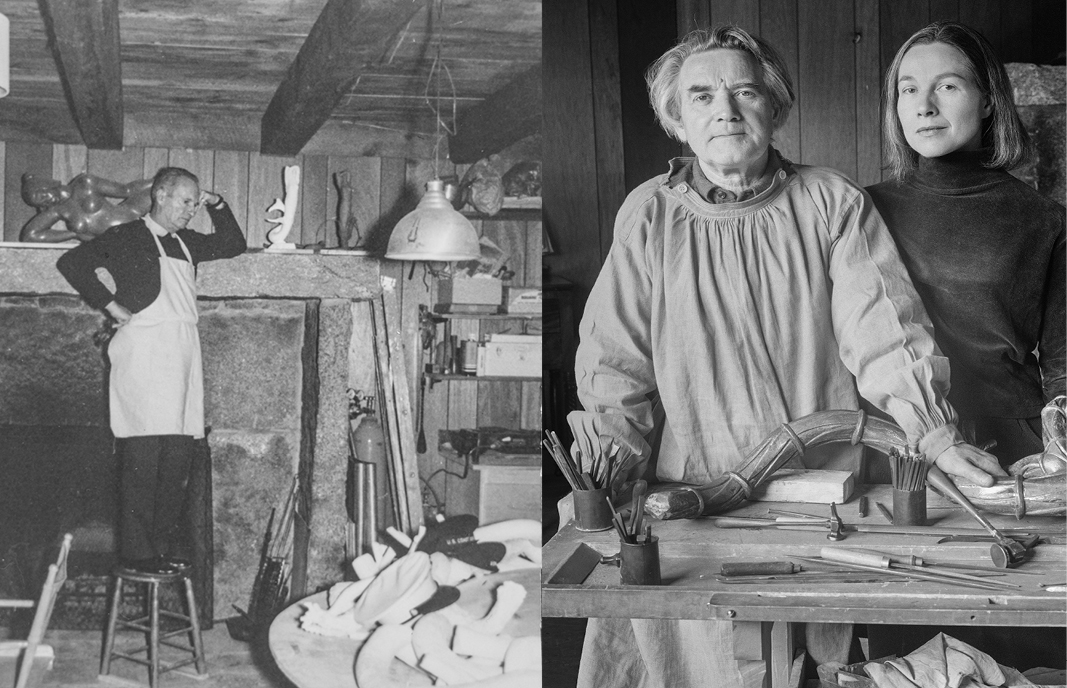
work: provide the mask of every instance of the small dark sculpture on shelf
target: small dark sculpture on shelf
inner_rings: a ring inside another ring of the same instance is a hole
[[[503,175],[504,193],[506,197],[540,197],[542,192],[541,171],[541,163],[537,161],[524,161],[516,164]]]
[[[22,195],[25,202],[40,210],[22,229],[20,239],[25,242],[61,242],[76,238],[81,241],[90,241],[111,227],[138,219],[148,212],[151,206],[151,179],[122,183],[83,173],[75,176],[67,185],[47,177],[27,173],[22,176]],[[108,198],[122,198],[120,203],[112,203]],[[64,223],[64,227],[52,227],[58,222]]]
[[[499,155],[492,155],[475,163],[467,170],[460,184],[458,192],[460,198],[471,205],[477,212],[491,216],[496,214],[501,209],[503,202],[503,183],[500,172],[496,169],[495,165],[499,160]]]
[[[340,248],[359,248],[363,239],[359,228],[354,206],[355,200],[355,190],[351,182],[351,176],[349,170],[343,170],[335,173],[334,178],[339,194],[337,229]]]

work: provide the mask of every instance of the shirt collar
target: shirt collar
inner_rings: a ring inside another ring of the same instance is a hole
[[[671,160],[667,187],[672,188],[686,182],[705,200],[714,204],[742,202],[758,195],[770,187],[776,173],[782,170],[792,173],[790,164],[782,158],[775,148],[770,148],[767,166],[758,183],[752,188],[739,193],[721,188],[708,180],[694,157],[680,157]]]
[[[161,237],[164,237],[170,234],[168,231],[152,218],[150,214],[146,214],[143,218],[144,222],[154,235]]]

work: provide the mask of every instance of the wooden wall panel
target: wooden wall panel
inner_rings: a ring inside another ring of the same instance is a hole
[[[786,122],[774,135],[773,144],[785,158],[798,162],[803,162],[800,156],[801,150],[800,144],[801,106],[804,96],[796,87],[799,71],[798,36],[797,27],[797,0],[761,0],[760,27],[761,36],[774,46],[784,61],[793,80],[797,99]]]
[[[620,67],[617,13],[614,0],[594,0],[590,5],[590,24],[604,28],[591,36],[590,56],[593,82],[600,85],[593,89],[593,111],[596,124],[595,129],[596,165],[598,172],[596,176],[598,204],[598,224],[601,257],[606,256],[612,241],[615,216],[626,196],[625,175],[625,156],[622,126],[622,104],[620,88]],[[539,255],[539,252],[530,251],[527,256]]]
[[[88,149],[84,145],[70,144],[58,144],[53,147],[53,169],[52,174],[53,178],[64,183],[68,182],[78,175],[87,172]]]
[[[249,153],[233,151],[219,151],[215,153],[213,174],[214,180],[213,191],[223,196],[242,230],[248,235],[247,217],[248,209],[249,175]]]
[[[553,273],[576,283],[584,295],[596,277],[591,267],[602,262],[598,201],[590,195],[575,190],[597,178],[595,158],[596,145],[591,94],[593,87],[590,60],[590,26],[587,0],[555,0],[545,5],[543,20],[543,70],[546,113],[544,122],[543,167],[544,222],[559,252],[552,262]]]
[[[89,149],[87,156],[87,170],[90,174],[116,181],[126,183],[140,179],[139,173],[144,167],[144,149],[139,147],[128,147],[122,150],[111,150]]]
[[[23,201],[21,193],[22,174],[29,173],[50,177],[52,172],[52,146],[48,144],[7,142],[4,166],[5,209],[4,241],[18,241],[21,229],[36,213],[36,209]]]
[[[758,35],[760,27],[761,3],[749,0],[715,0],[711,3],[710,14],[711,25],[734,24],[747,31]]]
[[[712,24],[710,0],[678,0],[675,4],[677,11],[676,23],[678,31],[678,36],[684,36],[694,30],[707,28]]]
[[[144,150],[144,158],[142,178],[147,179],[152,179],[159,170],[164,167],[170,166],[170,149],[153,147],[146,147]]]
[[[800,67],[797,80],[798,91],[804,94],[800,102],[801,126],[801,163],[831,167],[851,178],[856,176],[856,140],[855,63],[853,38],[854,14],[852,4],[831,0],[811,0],[798,15]],[[818,84],[834,84],[833,88],[819,88]]]
[[[329,168],[331,163],[330,157],[318,155],[304,155],[302,159],[301,176],[301,198],[299,210],[301,217],[301,233],[291,240],[299,245],[311,245],[320,244],[327,247],[336,246],[336,240],[330,241],[330,235],[334,234],[335,218],[335,208],[327,203],[330,184]]]
[[[1010,5],[1000,4],[1001,22],[1001,43],[999,55],[1003,62],[1028,62],[1033,60],[1033,3],[1029,0],[1021,0]]]
[[[882,74],[880,63],[879,23],[876,3],[869,0],[855,0],[855,18],[856,128],[856,182],[864,187],[881,181],[882,156],[881,151],[881,88]]]
[[[977,30],[983,34],[992,45],[995,52],[998,56],[1002,54],[1002,24],[1001,13],[1002,3],[996,2],[970,2],[964,1],[959,3],[959,22]]]

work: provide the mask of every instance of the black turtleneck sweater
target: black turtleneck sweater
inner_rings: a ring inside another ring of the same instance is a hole
[[[1039,415],[1043,404],[1065,391],[1065,208],[1003,171],[983,168],[981,152],[958,152],[934,159],[919,158],[918,168],[903,181],[884,182],[867,188],[891,232],[934,325],[936,340],[952,366],[949,398],[962,417],[1032,418]]]

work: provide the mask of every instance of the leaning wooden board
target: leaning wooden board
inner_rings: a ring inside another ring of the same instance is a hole
[[[603,555],[619,550],[615,532],[581,533],[568,524],[543,548],[542,587],[542,612],[544,616],[715,619],[746,621],[842,622],[951,625],[1067,626],[1067,597],[1061,592],[1045,592],[1039,585],[1067,583],[1065,536],[1053,537],[1051,544],[1041,544],[1023,570],[1041,572],[1041,576],[1013,574],[995,579],[1023,585],[1021,591],[988,591],[931,582],[832,584],[809,585],[788,583],[741,585],[720,583],[715,577],[724,561],[786,560],[790,555],[817,556],[823,546],[854,547],[921,556],[929,560],[979,564],[988,551],[988,543],[949,542],[937,545],[938,537],[927,536],[850,533],[840,542],[830,543],[822,532],[716,528],[710,520],[685,520],[653,522],[653,533],[659,537],[664,586],[620,586],[618,569],[599,564],[582,584],[559,585],[546,583],[583,541]],[[887,486],[860,487],[850,502],[837,509],[845,523],[886,524],[876,510],[861,520],[855,505],[860,494],[891,507],[891,489]],[[930,522],[949,527],[978,528],[978,524],[961,510],[949,508],[939,497],[930,499]],[[1064,519],[1048,517],[1022,519],[992,516],[993,525],[1004,528],[1034,527],[1064,533]],[[765,516],[769,507],[826,515],[827,508],[812,504],[779,504],[763,502],[748,504],[731,515]]]

